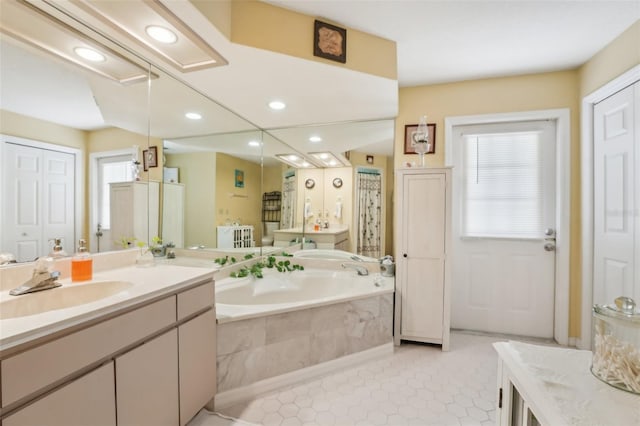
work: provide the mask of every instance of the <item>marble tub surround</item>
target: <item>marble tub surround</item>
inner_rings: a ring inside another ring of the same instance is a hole
[[[360,299],[305,309],[218,324],[217,362],[218,370],[218,391],[222,392],[250,385],[263,380],[390,343],[392,339],[393,296],[391,292]]]
[[[213,278],[214,269],[175,266],[158,264],[153,267],[142,268],[132,265],[102,270],[112,262],[127,260],[124,253],[120,259],[119,256],[111,257],[109,261],[95,261],[93,279],[85,283],[72,283],[68,277],[59,279],[61,287],[37,293],[18,296],[8,295],[8,288],[0,291],[0,303],[17,299],[28,300],[34,296],[38,298],[52,296],[65,287],[76,287],[98,285],[102,282],[121,281],[132,284],[123,290],[111,295],[86,303],[46,311],[31,315],[14,317],[0,320],[0,354],[21,344],[34,342],[38,339],[47,337],[64,330],[70,329],[84,323],[108,316],[124,309],[128,309],[187,288]],[[7,288],[21,284],[9,280],[4,283]],[[32,265],[15,267],[32,270]],[[21,275],[15,271],[11,271],[16,277]],[[68,259],[61,259],[60,263],[68,262]],[[96,259],[100,259],[100,255],[96,255]]]

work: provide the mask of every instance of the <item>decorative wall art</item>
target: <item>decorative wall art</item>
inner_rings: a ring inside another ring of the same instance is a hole
[[[244,172],[241,170],[235,169],[235,187],[240,188],[244,188]]]
[[[346,64],[346,29],[330,24],[321,21],[315,20],[314,25],[314,56],[316,56]]]
[[[404,150],[404,154],[417,154],[415,147],[415,134],[419,124],[412,124],[410,125],[405,125],[405,135]],[[428,123],[427,126],[428,128],[430,149],[424,153],[428,154],[435,153],[436,129],[436,123]]]
[[[156,167],[158,166],[157,157],[157,146],[150,146],[148,149],[143,151],[143,167],[144,171],[148,171],[149,168]]]

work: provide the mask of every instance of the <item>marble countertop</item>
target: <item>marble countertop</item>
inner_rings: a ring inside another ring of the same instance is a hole
[[[8,290],[0,292],[0,302],[11,301],[17,298],[42,297],[70,286],[97,285],[101,282],[112,281],[124,281],[132,284],[129,287],[112,295],[90,302],[60,309],[51,310],[37,314],[4,319],[0,319],[0,354],[9,349],[42,338],[83,323],[113,314],[117,312],[176,292],[199,282],[212,279],[216,268],[199,266],[179,266],[175,264],[158,263],[150,267],[130,266],[94,273],[92,280],[85,283],[72,283],[69,278],[59,280],[63,287],[20,296],[10,296]]]
[[[640,396],[617,389],[597,379],[590,371],[592,355],[591,351],[535,345],[513,341],[494,343],[494,347],[509,370],[515,383],[541,424],[558,425],[640,425]]]

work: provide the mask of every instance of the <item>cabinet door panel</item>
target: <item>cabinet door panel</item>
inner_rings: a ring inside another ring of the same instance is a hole
[[[70,383],[8,417],[2,421],[3,426],[32,426],[36,425],[59,426],[116,426],[115,395],[113,376],[113,361],[105,365]]]
[[[172,330],[152,340],[117,358],[116,363],[117,413],[118,426],[141,426],[145,425],[154,426],[169,425],[174,426],[178,424],[178,373],[177,368],[178,362],[177,329]]]
[[[216,321],[215,310],[212,309],[179,327],[179,335],[180,355],[179,360],[180,382],[180,424],[184,425],[215,395],[216,389]]]

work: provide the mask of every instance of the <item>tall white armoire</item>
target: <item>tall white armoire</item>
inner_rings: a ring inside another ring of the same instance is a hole
[[[176,248],[184,248],[184,219],[185,214],[184,210],[185,188],[183,184],[175,183],[168,183],[163,183],[162,200],[162,239],[164,243],[173,243]]]
[[[110,207],[111,235],[116,248],[121,238],[134,238],[139,241],[150,242],[152,238],[159,235],[159,182],[151,181],[137,181],[133,182],[119,182],[110,184]]]
[[[403,340],[441,344],[444,351],[449,349],[451,263],[450,259],[451,239],[451,168],[411,168],[396,170],[395,183],[395,220],[396,292],[394,340],[397,346]]]

